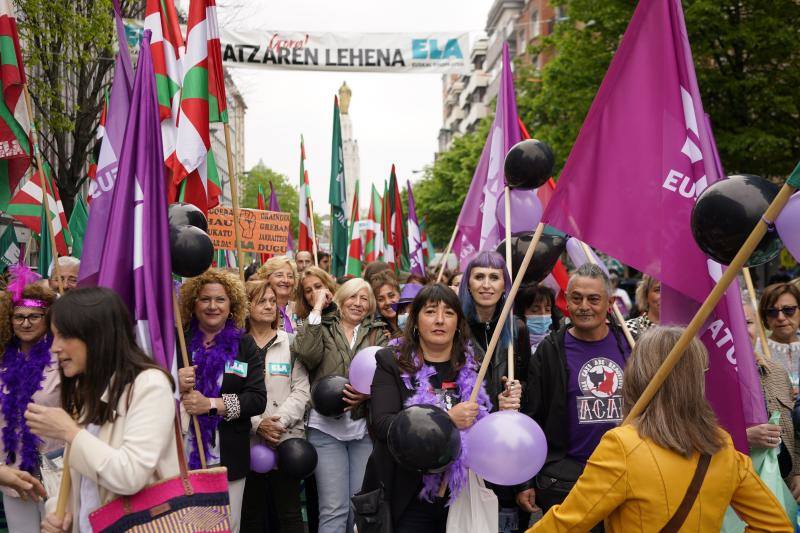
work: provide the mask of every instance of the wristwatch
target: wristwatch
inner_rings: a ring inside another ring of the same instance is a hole
[[[213,399],[209,399],[211,406],[208,413],[209,416],[217,416],[218,412],[218,410],[215,403]]]

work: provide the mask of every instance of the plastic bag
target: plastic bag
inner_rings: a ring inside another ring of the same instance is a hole
[[[499,527],[499,507],[498,500],[494,492],[486,488],[482,479],[477,476],[473,471],[468,470],[468,482],[456,499],[451,505],[448,514],[446,531],[450,533],[487,532],[497,532]]]

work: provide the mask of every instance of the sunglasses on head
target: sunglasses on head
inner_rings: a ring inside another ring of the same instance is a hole
[[[781,312],[787,317],[791,317],[794,316],[798,309],[798,306],[794,306],[786,306],[779,308],[770,308],[766,309],[766,315],[770,318],[777,318]]]

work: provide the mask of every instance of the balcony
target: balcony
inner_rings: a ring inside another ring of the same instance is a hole
[[[451,130],[454,130],[454,124],[461,120],[465,117],[465,113],[463,109],[458,107],[453,109],[450,113],[445,119],[444,124],[444,128]]]
[[[472,106],[469,113],[460,124],[462,132],[472,131],[478,122],[488,114],[488,110],[487,105],[475,102]]]

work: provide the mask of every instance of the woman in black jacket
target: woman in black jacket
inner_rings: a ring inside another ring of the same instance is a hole
[[[377,355],[377,367],[372,386],[370,431],[374,439],[374,449],[367,465],[363,493],[383,487],[385,498],[390,503],[394,533],[444,532],[447,516],[446,500],[457,497],[466,479],[466,467],[461,456],[446,470],[448,494],[443,498],[437,497],[443,474],[424,474],[409,470],[396,463],[389,451],[387,441],[389,428],[398,412],[413,404],[433,404],[445,409],[459,430],[467,429],[493,408],[483,386],[476,402],[468,401],[476,380],[479,363],[473,355],[468,329],[457,297],[450,288],[442,284],[425,286],[413,301],[403,339],[399,346],[381,350]]]
[[[212,269],[187,281],[181,288],[181,300],[187,346],[192,366],[179,369],[179,384],[182,414],[198,416],[205,461],[207,465],[222,465],[228,469],[232,533],[238,533],[245,479],[250,467],[249,438],[250,418],[264,412],[266,405],[266,393],[264,377],[264,359],[258,355],[257,347],[251,337],[242,333],[247,309],[247,300],[243,284],[235,274],[217,269]],[[201,467],[199,448],[193,426],[185,416],[183,423],[188,442],[189,466],[193,469]]]

